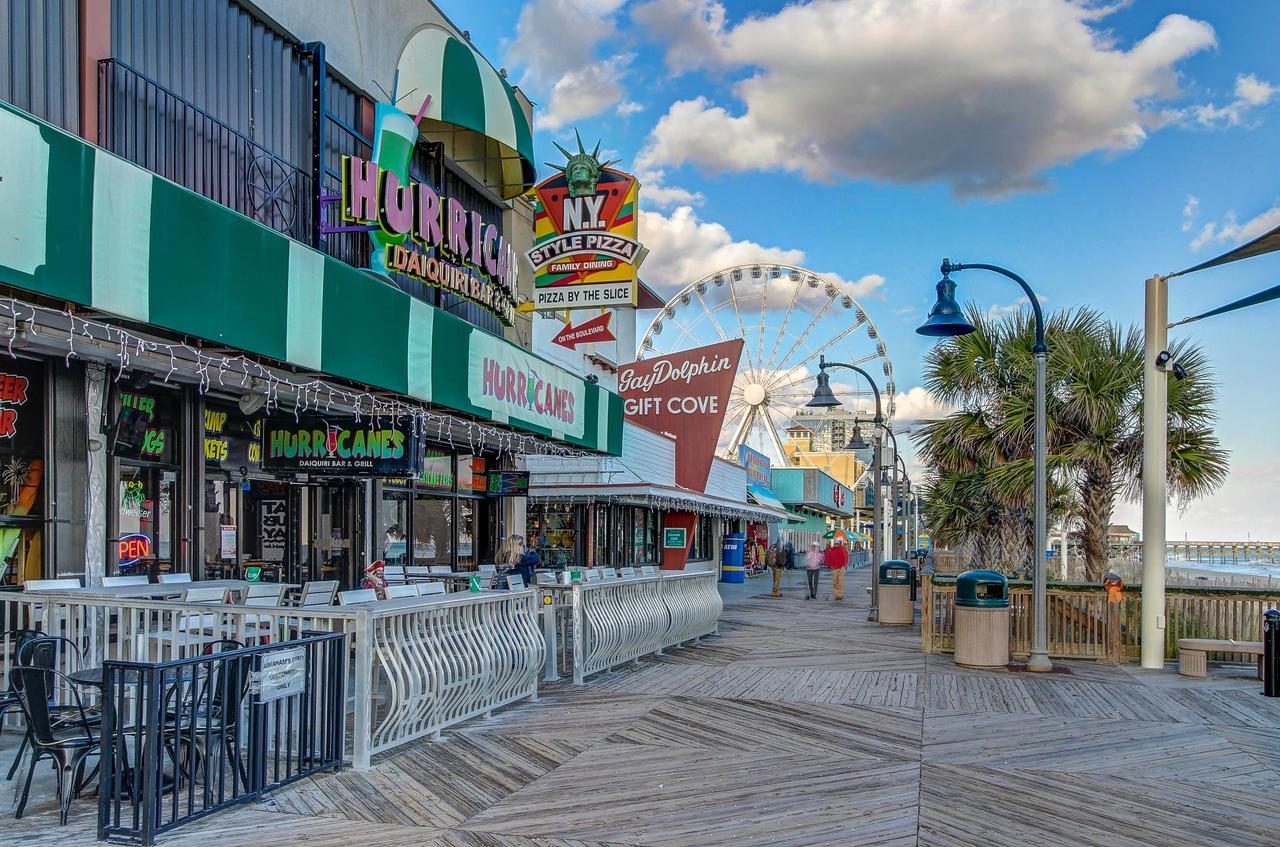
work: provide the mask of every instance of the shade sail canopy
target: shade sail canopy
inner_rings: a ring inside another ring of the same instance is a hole
[[[1172,323],[1170,327],[1191,323],[1207,318],[1270,301],[1280,299],[1280,285],[1277,285],[1207,312]]]
[[[427,132],[447,132],[460,130],[473,136],[457,140],[452,155],[459,160],[483,160],[488,179],[506,200],[519,195],[534,184],[536,177],[531,129],[514,91],[490,64],[466,43],[439,27],[427,27],[416,32],[405,46],[398,61],[398,90],[404,97],[400,106],[409,114],[416,114],[425,96],[433,97],[420,127]]]
[[[1219,256],[1197,265],[1169,275],[1167,278],[1172,278],[1244,259],[1266,254],[1280,250],[1280,226]]]

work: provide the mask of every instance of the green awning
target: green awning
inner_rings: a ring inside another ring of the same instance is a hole
[[[398,91],[406,95],[400,107],[411,115],[416,114],[424,96],[433,97],[422,124],[424,130],[457,128],[478,134],[485,140],[483,154],[475,156],[493,163],[500,193],[508,200],[527,191],[536,181],[531,129],[511,87],[485,59],[466,43],[439,27],[427,27],[415,33],[404,47],[398,62],[399,80]]]

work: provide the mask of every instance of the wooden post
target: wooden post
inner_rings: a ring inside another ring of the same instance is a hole
[[[920,575],[921,632],[922,652],[929,655],[932,651],[934,616],[932,581],[932,573],[923,570]]]

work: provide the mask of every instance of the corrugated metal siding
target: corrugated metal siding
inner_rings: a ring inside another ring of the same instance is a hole
[[[112,49],[114,57],[284,160],[303,169],[309,169],[311,150],[311,103],[310,66],[297,43],[267,26],[238,4],[224,0],[113,0]]]
[[[79,52],[78,0],[0,0],[0,46],[4,51],[0,58],[0,98],[73,133],[80,133]]]

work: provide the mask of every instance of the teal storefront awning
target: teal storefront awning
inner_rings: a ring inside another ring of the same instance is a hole
[[[747,485],[748,498],[758,505],[767,506],[782,511],[786,511],[784,504],[766,487],[759,485]]]
[[[5,103],[0,103],[0,185],[7,212],[0,242],[0,283],[92,310],[291,365],[305,372],[328,374],[590,450],[620,455],[622,439],[622,400],[615,393],[278,232],[102,150]]]

